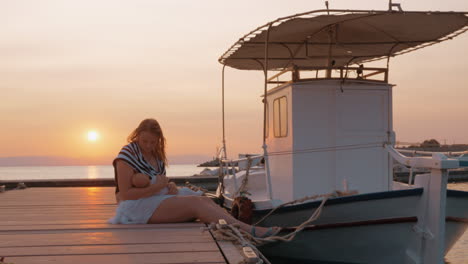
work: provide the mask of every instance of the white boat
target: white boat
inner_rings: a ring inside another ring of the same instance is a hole
[[[392,114],[392,85],[388,81],[390,58],[453,38],[468,30],[467,12],[405,12],[400,10],[377,11],[355,10],[318,10],[277,19],[246,34],[218,59],[223,66],[223,164],[228,167],[231,162],[239,162],[239,172],[221,176],[218,192],[224,199],[224,207],[231,208],[235,197],[243,195],[251,199],[254,205],[254,222],[278,206],[308,196],[317,198],[282,207],[264,220],[260,225],[285,227],[283,235],[307,220],[327,195],[338,194],[329,198],[323,206],[320,216],[289,242],[275,242],[261,246],[260,250],[268,257],[278,257],[306,261],[324,261],[332,263],[442,263],[445,255],[468,227],[468,192],[447,190],[447,171],[468,165],[463,161],[449,158],[440,153],[433,153],[431,157],[406,157],[394,149],[395,139]],[[224,66],[245,70],[261,70],[264,74],[264,154],[232,161],[227,159],[224,134]],[[409,167],[429,169],[430,173],[417,175],[413,185],[394,182],[392,178],[393,159]],[[386,58],[387,66],[383,68],[363,66],[368,62]]]

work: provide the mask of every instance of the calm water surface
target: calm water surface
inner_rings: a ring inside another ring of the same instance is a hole
[[[468,264],[468,231],[465,231],[465,232],[462,236],[447,255],[446,258],[447,263],[454,264]],[[468,183],[455,183],[453,184],[449,184],[448,187],[450,189],[466,191],[468,191]]]
[[[0,167],[0,180],[25,180],[36,179],[40,180],[53,179],[108,179],[114,177],[114,171],[112,166],[37,166],[35,167]],[[202,171],[204,168],[199,167],[195,164],[178,164],[176,165],[170,165],[166,170],[168,176],[176,177],[177,176],[191,176]]]

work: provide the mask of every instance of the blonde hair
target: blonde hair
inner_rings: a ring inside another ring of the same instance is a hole
[[[157,158],[163,162],[166,167],[167,165],[167,161],[165,149],[166,143],[166,139],[164,138],[162,130],[159,124],[155,119],[150,118],[142,121],[136,129],[128,136],[127,140],[130,144],[130,142],[135,142],[140,134],[145,131],[153,134],[158,137],[158,141],[154,150],[154,154],[155,154]]]

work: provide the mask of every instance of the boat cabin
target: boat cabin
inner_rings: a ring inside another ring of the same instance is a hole
[[[390,190],[392,182],[392,162],[387,151],[382,147],[384,143],[393,143],[395,138],[392,126],[391,110],[392,106],[392,85],[382,81],[361,79],[314,79],[310,78],[287,82],[267,91],[267,132],[266,141],[268,148],[268,160],[270,171],[272,198],[289,201],[313,194],[323,194],[335,191],[357,191],[361,193]]]

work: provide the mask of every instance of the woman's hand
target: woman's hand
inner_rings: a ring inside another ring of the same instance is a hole
[[[173,195],[179,194],[177,193],[179,192],[177,187],[175,183],[173,182],[169,182],[167,186],[168,190],[168,194]]]

